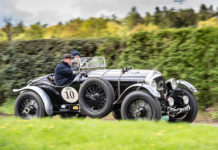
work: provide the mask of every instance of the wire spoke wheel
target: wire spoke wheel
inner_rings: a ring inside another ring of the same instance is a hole
[[[20,101],[20,103],[18,107],[19,108],[18,111],[19,112],[21,117],[26,119],[30,119],[35,118],[38,116],[39,111],[38,109],[39,107],[37,102],[33,97],[29,96],[27,96],[23,97]]]
[[[91,83],[90,85],[86,87],[85,92],[85,101],[87,105],[86,106],[89,110],[93,112],[95,111],[99,111],[103,109],[105,105],[106,101],[106,97],[105,93],[103,89],[99,84],[95,83]]]
[[[122,119],[133,120],[160,120],[161,118],[161,108],[157,100],[153,98],[150,94],[145,92],[146,91],[134,91],[130,93],[129,93],[124,99],[121,106],[121,115]]]
[[[93,118],[101,118],[105,116],[109,113],[111,112],[113,105],[114,99],[115,101],[115,96],[113,88],[109,81],[106,80],[101,78],[90,78],[84,82],[80,88],[79,93],[79,102],[81,109],[84,113],[86,115]]]
[[[45,113],[45,110],[44,105],[40,96],[34,92],[32,91],[25,91],[21,93],[20,94],[17,98],[15,102],[15,106],[14,110],[15,112],[15,116],[20,117],[24,119],[30,119],[44,117]]]

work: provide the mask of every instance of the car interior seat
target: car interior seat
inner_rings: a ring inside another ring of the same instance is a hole
[[[56,85],[57,85],[54,77],[54,74],[52,74],[48,76],[48,78],[51,84]]]

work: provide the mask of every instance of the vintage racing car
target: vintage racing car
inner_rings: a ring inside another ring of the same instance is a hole
[[[185,81],[172,78],[165,82],[165,80],[161,73],[154,69],[150,70],[126,68],[120,69],[106,69],[106,65],[104,57],[80,57],[79,73],[75,78],[72,83],[66,86],[58,86],[55,84],[54,75],[50,74],[28,81],[27,86],[20,89],[14,89],[13,92],[20,92],[20,93],[15,102],[15,115],[27,119],[38,117],[50,116],[59,114],[62,116],[72,116],[83,117],[88,116],[94,118],[103,118],[111,112],[116,119],[135,119],[158,120],[163,119],[171,121],[184,121],[191,122],[195,119],[198,110],[197,101],[193,92],[197,92],[196,88],[191,84]]]

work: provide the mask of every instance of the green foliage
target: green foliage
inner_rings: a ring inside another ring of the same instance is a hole
[[[212,17],[215,17],[217,14],[218,13],[213,10],[213,6],[211,4],[208,8],[205,4],[201,4],[199,12],[198,17],[199,20],[203,20],[204,21]]]
[[[138,24],[143,22],[143,20],[139,13],[137,11],[136,7],[132,7],[132,8],[127,17],[125,18],[126,22],[128,28],[131,29]]]
[[[109,150],[113,149],[120,150],[155,150],[159,149],[164,150],[176,150],[180,149],[191,150],[195,149],[200,150],[214,150],[218,148],[217,137],[218,128],[211,125],[194,125],[181,123],[179,124],[172,124],[164,122],[140,121],[109,121],[95,120],[61,119],[57,117],[52,118],[38,119],[27,121],[29,120],[22,120],[18,118],[11,117],[4,118],[0,116],[0,149],[3,150],[13,149],[20,150],[26,150],[30,149],[35,150],[43,149],[46,150],[52,149],[57,150],[69,150],[73,149],[78,150],[85,150],[89,149],[98,150]]]
[[[125,43],[120,40],[122,39],[118,38],[106,38],[108,39],[104,39],[98,46],[98,48],[96,52],[96,55],[101,56],[105,56],[106,60],[106,61],[108,68],[116,68],[118,63],[120,62],[119,57],[122,51],[125,47]]]
[[[25,31],[24,26],[22,21],[18,23],[14,28],[14,33],[16,36],[24,32]]]
[[[218,27],[218,18],[216,17],[212,17],[214,18],[211,18],[205,21],[199,21],[198,24],[198,28],[207,27]]]
[[[169,27],[178,28],[192,26],[196,25],[197,19],[197,13],[195,13],[193,9],[179,9],[181,10],[167,9],[165,6],[162,11],[159,7],[156,7],[156,10],[153,16],[153,21],[152,21],[151,16],[147,12],[145,19],[148,23],[148,20],[161,27]]]
[[[27,39],[29,40],[32,39],[30,40],[37,39],[42,39],[43,38],[44,30],[43,32],[43,27],[38,23],[31,25],[30,27],[26,32]]]
[[[10,41],[12,40],[12,36],[13,32],[12,23],[10,22],[11,21],[6,19],[5,21],[6,25],[2,28],[2,31],[5,32],[6,36],[7,34],[7,40]]]
[[[169,17],[167,19],[169,27],[174,27],[178,28],[192,26],[196,25],[197,19],[197,13],[196,15],[193,9],[187,9],[183,10],[183,9],[178,12],[168,12],[168,14],[167,14]]]
[[[218,101],[218,58],[218,32],[217,28],[187,29],[173,30],[163,30],[159,32],[154,33],[146,32],[141,32],[131,36],[127,42],[127,46],[125,50],[121,53],[121,63],[119,67],[128,65],[132,65],[133,68],[158,68],[163,74],[167,79],[172,77],[189,81],[198,89],[197,98],[201,106],[207,106],[212,104],[216,101]]]

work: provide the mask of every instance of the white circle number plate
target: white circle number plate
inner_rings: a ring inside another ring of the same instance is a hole
[[[77,101],[78,99],[78,93],[74,88],[70,87],[66,87],[62,89],[61,94],[62,98],[66,101],[70,103],[73,103]]]

